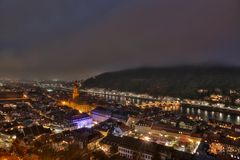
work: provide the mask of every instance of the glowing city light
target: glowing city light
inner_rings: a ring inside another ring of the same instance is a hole
[[[150,141],[152,139],[150,137],[146,136],[143,138],[145,141]]]

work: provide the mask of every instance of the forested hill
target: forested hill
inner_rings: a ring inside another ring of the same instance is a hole
[[[212,89],[216,88],[227,89],[240,89],[240,68],[228,67],[191,67],[181,67],[159,68],[143,68],[127,70],[112,72],[104,73],[86,80],[83,84],[83,87],[90,88],[96,87],[100,88],[104,88],[113,89],[124,91],[129,91],[139,93],[147,93],[153,95],[162,95],[186,97],[191,97],[195,96],[197,89],[202,88]]]

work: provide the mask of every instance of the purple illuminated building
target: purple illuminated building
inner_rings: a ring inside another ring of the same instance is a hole
[[[77,115],[72,117],[72,122],[74,125],[76,130],[77,129],[86,127],[87,128],[91,128],[93,125],[93,121],[91,117],[86,113],[82,113],[84,114]]]

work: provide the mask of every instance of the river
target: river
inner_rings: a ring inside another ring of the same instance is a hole
[[[188,107],[182,106],[180,108],[180,113],[182,113],[188,115],[200,116],[203,120],[215,119],[216,120],[232,123],[239,125],[240,125],[240,116],[224,113],[217,112],[213,111],[202,110],[200,109]]]

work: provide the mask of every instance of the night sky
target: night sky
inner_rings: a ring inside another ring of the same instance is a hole
[[[84,78],[103,72],[145,66],[163,66],[216,64],[240,66],[240,0],[37,0],[0,0],[0,77],[37,78],[51,78],[76,79]]]

